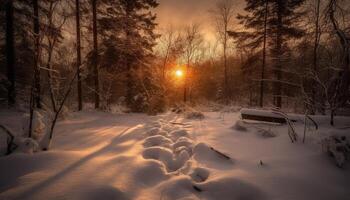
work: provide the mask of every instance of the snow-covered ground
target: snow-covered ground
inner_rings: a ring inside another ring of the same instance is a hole
[[[50,151],[31,154],[16,153],[9,156],[0,158],[0,199],[72,199],[76,200],[127,199],[147,200],[152,199],[174,199],[263,200],[348,200],[350,196],[350,162],[343,170],[336,167],[333,160],[322,151],[320,143],[322,137],[333,134],[344,134],[350,136],[349,129],[340,129],[328,127],[328,119],[318,116],[317,121],[321,126],[318,132],[310,129],[307,134],[306,143],[299,142],[292,144],[288,138],[286,126],[245,123],[239,121],[239,113],[230,113],[206,112],[204,120],[187,119],[181,115],[169,113],[152,117],[141,114],[112,114],[97,112],[81,112],[74,114],[58,124],[52,146]],[[350,126],[350,118],[340,118],[336,120],[339,127]],[[303,123],[296,123],[296,130],[301,138],[303,132]]]

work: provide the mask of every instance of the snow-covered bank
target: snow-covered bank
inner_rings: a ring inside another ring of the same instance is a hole
[[[204,113],[205,117],[201,120],[190,120],[181,115],[167,114],[152,117],[140,114],[111,114],[95,112],[81,112],[58,124],[52,150],[31,155],[19,153],[0,158],[0,199],[146,199],[234,199],[261,200],[265,199],[288,200],[332,199],[345,200],[350,196],[350,163],[343,169],[338,169],[331,160],[321,151],[320,138],[335,133],[349,135],[348,130],[329,127],[322,117],[316,119],[321,125],[319,132],[309,130],[305,145],[300,142],[292,144],[288,138],[286,126],[251,124],[241,123],[246,129],[238,130],[231,128],[239,118],[237,113],[226,114],[224,120],[219,113]],[[340,126],[350,126],[350,118],[339,119]],[[275,133],[275,137],[266,137],[261,134],[262,129]],[[296,124],[296,129],[299,134],[303,133],[303,124]]]

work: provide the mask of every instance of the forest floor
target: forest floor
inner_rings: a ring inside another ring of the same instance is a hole
[[[336,167],[334,161],[323,152],[320,143],[322,138],[332,134],[350,134],[349,130],[329,127],[327,117],[317,117],[316,121],[320,124],[320,130],[308,129],[306,142],[291,143],[287,133],[287,126],[279,125],[248,123],[235,124],[239,119],[239,113],[230,113],[206,112],[203,120],[190,120],[183,116],[171,113],[155,116],[149,116],[141,114],[113,114],[98,112],[81,112],[73,114],[58,124],[51,150],[32,154],[15,153],[0,159],[0,199],[31,199],[35,200],[48,199],[100,200],[119,199],[156,200],[175,199],[260,200],[328,200],[332,199],[343,200],[350,199],[350,162],[342,169]],[[350,118],[336,118],[338,127],[350,126]],[[303,124],[296,121],[295,126],[300,139],[303,134]]]

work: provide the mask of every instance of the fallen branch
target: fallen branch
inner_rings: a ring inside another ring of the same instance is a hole
[[[212,147],[209,148],[214,151],[214,152],[218,154],[224,158],[228,160],[231,160],[231,158],[225,154],[217,150]]]
[[[203,190],[197,186],[195,185],[193,185],[193,188],[198,192],[202,192]]]
[[[170,122],[171,124],[178,125],[185,125],[183,126],[188,125],[190,125],[188,123],[184,123],[174,122]]]

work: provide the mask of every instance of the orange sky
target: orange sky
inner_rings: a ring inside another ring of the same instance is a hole
[[[215,39],[215,28],[208,11],[215,6],[216,0],[158,0],[159,4],[160,4],[156,11],[158,16],[158,22],[160,27],[165,27],[169,24],[173,24],[176,27],[180,27],[188,25],[192,23],[200,23],[202,32],[207,40],[212,41]],[[244,4],[244,0],[233,0],[237,2],[237,11],[241,10]]]

